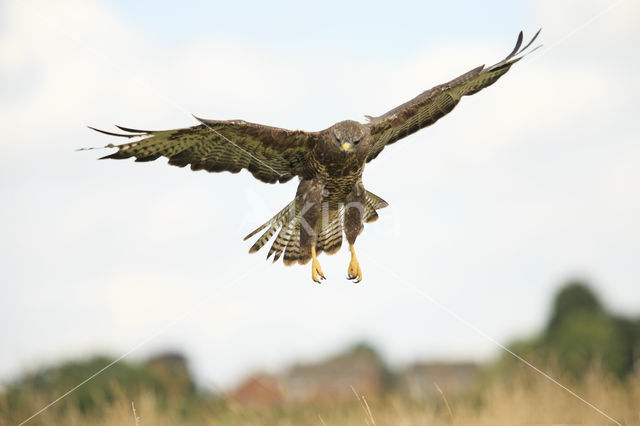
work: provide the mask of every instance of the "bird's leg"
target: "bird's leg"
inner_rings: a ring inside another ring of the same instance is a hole
[[[318,283],[320,283],[320,279],[325,279],[325,277],[322,271],[321,267],[317,258],[315,245],[312,245],[311,249],[312,259],[312,280]]]
[[[351,260],[348,269],[348,274],[347,278],[351,280],[355,280],[354,283],[358,283],[362,281],[362,271],[356,256],[355,251],[354,245],[350,243]]]

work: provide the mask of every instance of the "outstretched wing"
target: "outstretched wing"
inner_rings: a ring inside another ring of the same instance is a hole
[[[509,70],[511,66],[523,57],[523,52],[530,46],[540,33],[540,29],[522,49],[523,35],[521,31],[514,49],[505,59],[487,68],[480,66],[466,73],[447,83],[436,86],[426,91],[409,101],[378,117],[366,117],[370,120],[368,124],[373,141],[366,161],[374,159],[385,147],[417,131],[434,123],[439,119],[450,112],[458,103],[463,95],[471,95],[491,85]]]
[[[92,128],[108,135],[137,139],[134,141],[119,145],[108,144],[105,148],[118,148],[116,152],[101,158],[122,159],[135,157],[137,162],[153,161],[162,156],[169,158],[169,164],[181,167],[191,164],[191,170],[206,170],[212,172],[228,171],[234,173],[246,168],[258,179],[266,183],[285,182],[300,174],[308,154],[317,141],[317,133],[294,131],[236,120],[226,121],[197,119],[203,124],[188,128],[160,131],[137,130],[118,126],[124,133],[114,133]]]

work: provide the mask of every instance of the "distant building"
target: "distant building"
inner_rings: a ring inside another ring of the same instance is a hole
[[[352,387],[360,394],[368,396],[376,396],[382,393],[388,373],[381,359],[373,349],[365,345],[358,345],[349,350],[325,361],[315,363],[295,365],[282,374],[275,376],[264,374],[254,374],[240,384],[230,395],[236,402],[247,405],[266,404],[320,402],[330,402],[355,398]]]
[[[243,405],[278,405],[283,403],[284,399],[282,389],[282,385],[279,379],[270,375],[262,373],[256,373],[245,380],[232,392],[230,396],[234,401]]]
[[[400,393],[408,397],[415,399],[421,399],[441,396],[437,388],[438,386],[445,395],[454,395],[463,393],[472,389],[478,378],[479,367],[476,363],[462,362],[453,363],[443,362],[425,362],[421,363],[415,363],[398,374],[395,390]]]
[[[435,384],[448,396],[463,393],[472,389],[476,382],[479,368],[477,364],[469,363],[446,363],[442,362],[416,363],[394,375],[390,373],[381,358],[374,349],[366,345],[357,345],[349,350],[321,362],[295,365],[280,375],[254,374],[241,383],[230,395],[233,400],[244,405],[296,403],[328,403],[347,400],[355,400],[353,389],[359,394],[370,398],[379,396],[387,392],[398,393],[416,400],[440,396]]]
[[[386,368],[377,353],[371,347],[364,345],[357,345],[348,351],[322,362],[304,365],[296,365],[281,377],[284,386],[286,399],[293,402],[327,402],[355,398],[353,388],[361,395],[372,396],[378,396],[384,391]]]

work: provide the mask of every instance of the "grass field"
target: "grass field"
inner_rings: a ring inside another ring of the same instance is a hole
[[[523,366],[518,377],[512,377],[508,383],[495,380],[472,395],[454,397],[442,394],[440,398],[428,400],[408,400],[391,395],[380,398],[370,398],[354,394],[353,400],[331,405],[301,405],[246,407],[224,398],[213,400],[204,399],[190,402],[158,401],[152,393],[144,393],[132,398],[126,397],[123,391],[116,392],[114,400],[100,404],[99,409],[88,413],[66,406],[63,400],[28,423],[35,425],[119,425],[250,425],[254,426],[269,425],[451,425],[600,425],[616,423],[548,380]],[[640,381],[635,377],[623,383],[592,368],[582,376],[581,384],[569,385],[586,400],[623,425],[640,425]],[[9,411],[8,401],[0,401],[0,425],[17,424],[51,401],[39,396]]]

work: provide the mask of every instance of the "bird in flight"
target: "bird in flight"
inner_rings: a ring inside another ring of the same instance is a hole
[[[341,248],[344,232],[352,254],[347,273],[347,279],[361,282],[363,275],[353,247],[365,224],[378,218],[378,210],[388,205],[383,199],[366,190],[362,181],[362,174],[366,164],[376,158],[385,147],[433,123],[453,110],[463,96],[471,95],[493,84],[524,56],[541,30],[522,48],[523,32],[519,33],[515,47],[505,59],[489,67],[479,66],[446,83],[433,87],[407,102],[377,117],[366,116],[368,122],[364,124],[349,120],[339,122],[324,130],[313,132],[283,129],[239,120],[211,120],[196,118],[201,124],[189,128],[155,131],[118,127],[123,133],[115,133],[92,128],[102,133],[134,140],[120,145],[109,144],[104,148],[117,148],[116,152],[101,158],[122,159],[134,157],[136,162],[148,162],[165,156],[171,165],[212,172],[228,171],[234,174],[246,168],[255,178],[267,183],[286,182],[297,176],[300,180],[293,200],[273,217],[248,235],[245,240],[264,231],[248,252],[257,252],[278,232],[267,256],[275,262],[281,257],[286,265],[311,263],[312,280],[319,283],[325,278],[318,260],[319,253],[333,254]]]

